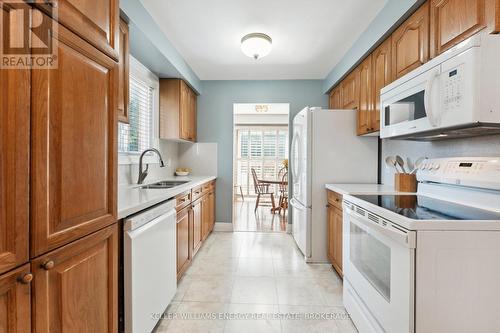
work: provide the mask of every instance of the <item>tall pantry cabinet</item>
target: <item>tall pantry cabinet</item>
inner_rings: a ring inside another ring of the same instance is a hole
[[[54,28],[52,38],[57,44],[58,67],[54,69],[0,70],[0,201],[0,332],[118,332],[118,230],[116,218],[116,186],[117,158],[116,143],[119,54],[119,13],[118,0],[59,1],[57,18],[44,17]],[[29,4],[48,16],[51,12],[46,3]],[[2,10],[9,11],[5,5]]]

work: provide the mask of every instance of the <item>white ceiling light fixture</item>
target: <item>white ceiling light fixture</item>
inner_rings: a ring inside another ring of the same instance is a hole
[[[261,33],[252,33],[244,36],[241,40],[241,51],[246,55],[257,60],[267,55],[271,52],[272,46],[272,39],[268,35]]]

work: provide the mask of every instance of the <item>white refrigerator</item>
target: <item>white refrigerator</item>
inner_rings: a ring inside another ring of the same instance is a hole
[[[290,201],[292,218],[292,233],[297,245],[302,252],[307,262],[328,262],[327,255],[327,204],[325,184],[334,183],[377,183],[378,167],[378,137],[360,137],[356,135],[356,112],[352,110],[326,110],[308,107],[304,109],[295,116],[293,122],[293,136],[290,155],[292,191],[293,195]]]

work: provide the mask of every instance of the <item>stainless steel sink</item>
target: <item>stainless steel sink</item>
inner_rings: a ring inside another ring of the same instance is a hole
[[[190,181],[161,181],[159,182],[147,185],[142,186],[139,188],[144,189],[167,189],[182,185],[189,182]]]

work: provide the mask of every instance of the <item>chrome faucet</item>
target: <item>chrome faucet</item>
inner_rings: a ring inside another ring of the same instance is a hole
[[[146,153],[151,152],[155,153],[159,156],[160,167],[165,167],[165,165],[160,152],[156,149],[154,148],[150,148],[143,151],[140,157],[139,164],[139,174],[137,184],[143,184],[144,181],[148,174],[148,172],[149,164],[146,164],[146,168],[143,172],[143,157],[144,157]]]

